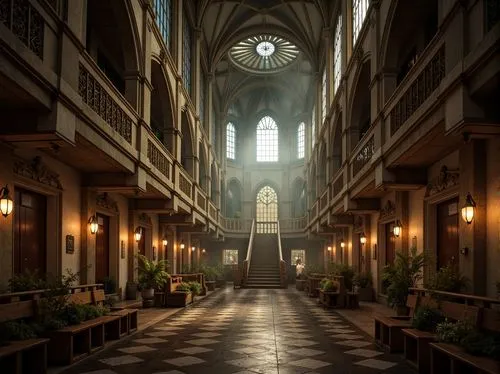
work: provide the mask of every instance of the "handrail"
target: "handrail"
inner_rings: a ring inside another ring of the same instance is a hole
[[[455,293],[451,292],[443,291],[432,290],[424,288],[419,288],[415,287],[409,289],[410,293],[418,294],[419,295],[424,296],[427,294],[454,300],[458,299],[462,301],[468,305],[477,305],[481,306],[485,308],[491,308],[492,304],[496,305],[500,304],[500,300],[492,298],[470,294],[460,293]]]
[[[248,245],[246,258],[243,262],[243,269],[242,286],[246,285],[246,282],[248,278],[249,269],[251,258],[253,246],[254,237],[255,233],[255,218],[254,220],[253,218],[250,232],[250,236]]]
[[[280,281],[281,287],[286,288],[287,286],[287,281],[286,283],[287,276],[286,265],[284,260],[283,259],[282,247],[281,242],[280,223],[278,219],[277,224],[277,237],[279,253],[279,261]]]

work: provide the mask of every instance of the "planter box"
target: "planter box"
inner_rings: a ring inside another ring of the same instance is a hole
[[[219,279],[217,280],[216,281],[216,286],[217,288],[221,288],[226,287],[226,285],[227,283],[225,279]]]
[[[166,297],[166,304],[167,306],[176,307],[184,307],[190,304],[193,301],[192,292],[176,291],[175,292],[169,293]]]
[[[206,281],[205,284],[206,282],[207,290],[210,291],[214,291],[216,287],[216,282],[214,281]]]
[[[339,292],[325,292],[321,290],[319,290],[319,300],[322,305],[326,307],[331,308],[343,306],[340,300],[341,296]]]
[[[297,278],[295,282],[296,286],[296,289],[300,291],[304,291],[305,290],[305,286],[307,282],[307,280],[298,279]]]
[[[359,288],[358,291],[359,297],[359,301],[372,302],[374,299],[374,292],[373,288]]]

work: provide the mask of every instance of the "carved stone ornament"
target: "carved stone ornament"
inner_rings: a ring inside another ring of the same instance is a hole
[[[111,199],[107,193],[99,194],[96,198],[96,205],[101,208],[115,212],[117,214],[119,214],[119,209],[117,203],[112,199]]]
[[[36,156],[33,160],[29,161],[22,159],[17,159],[14,163],[14,173],[23,177],[31,179],[35,181],[49,186],[55,188],[62,190],[63,189],[58,174],[50,170],[42,161],[40,156]]]
[[[395,215],[396,211],[396,208],[395,203],[390,200],[388,200],[383,208],[381,209],[380,214],[380,219],[384,219],[389,218]]]
[[[150,217],[146,214],[145,213],[141,213],[138,217],[138,221],[140,225],[152,226],[152,221]]]
[[[363,231],[364,224],[364,220],[362,216],[355,216],[354,221],[354,231]]]
[[[437,178],[436,178],[427,185],[426,195],[427,197],[443,191],[454,186],[458,185],[459,181],[459,173],[458,169],[454,170],[449,170],[447,166],[443,165],[439,174]]]

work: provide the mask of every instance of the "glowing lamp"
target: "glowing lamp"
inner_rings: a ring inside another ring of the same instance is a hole
[[[402,225],[400,221],[398,220],[394,226],[393,229],[393,233],[395,237],[399,237],[401,234],[402,229]]]
[[[192,246],[191,249],[193,252],[197,249],[196,248],[195,246]]]
[[[0,213],[5,217],[6,217],[12,213],[13,207],[13,201],[10,196],[8,187],[6,186],[0,189]]]
[[[185,247],[185,245],[183,241],[181,241],[180,248],[180,249],[184,249]]]
[[[360,242],[362,245],[366,244],[367,239],[365,233],[363,232],[360,236]]]
[[[96,234],[98,230],[98,221],[96,215],[94,215],[89,218],[88,222],[90,229],[91,234]]]
[[[470,193],[467,193],[465,203],[461,210],[463,220],[468,224],[472,223],[474,217],[476,204]]]
[[[330,246],[328,246],[327,249],[328,252],[331,252],[332,251],[332,247]]]
[[[141,240],[142,236],[142,229],[141,227],[137,227],[134,232],[134,237],[137,242],[139,242]]]
[[[345,248],[345,243],[343,239],[342,238],[340,244],[341,248]]]
[[[164,236],[162,240],[162,243],[165,248],[168,244],[168,241],[166,236]]]

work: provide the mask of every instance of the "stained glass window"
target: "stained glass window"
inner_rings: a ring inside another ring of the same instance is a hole
[[[277,232],[278,210],[278,202],[277,195],[274,189],[269,186],[265,186],[261,188],[257,195],[256,202],[256,211],[257,233],[273,233]]]
[[[191,27],[188,20],[186,15],[184,16],[183,39],[183,53],[182,76],[183,80],[185,89],[191,94],[191,83],[192,79],[191,74],[192,74],[191,63],[191,50],[192,44]]]
[[[229,159],[235,159],[235,147],[236,133],[234,125],[230,122],[229,122],[226,127],[226,157]]]
[[[155,0],[154,4],[155,8],[156,18],[156,22],[159,28],[161,34],[169,50],[171,46],[172,22],[172,0]]]
[[[370,0],[352,0],[352,4],[353,28],[352,32],[353,36],[353,46],[355,45],[360,32],[366,17],[368,11]]]
[[[314,148],[315,141],[316,135],[316,107],[313,107],[312,113],[311,130],[311,148]]]
[[[223,264],[226,265],[237,265],[238,263],[238,250],[234,249],[224,249],[223,252]]]
[[[334,94],[336,93],[338,88],[340,84],[341,75],[342,47],[342,17],[343,16],[339,15],[337,23],[335,30],[334,41],[334,85],[333,90],[334,88]]]
[[[257,162],[278,162],[278,127],[275,121],[269,116],[264,116],[259,122],[257,126],[257,135],[256,139],[257,151]]]
[[[324,119],[325,120],[328,109],[327,94],[327,74],[326,67],[323,72],[322,79],[322,116],[321,127],[324,123]]]
[[[299,124],[297,131],[297,158],[300,159],[304,158],[305,154],[305,126],[304,122],[303,122]]]

